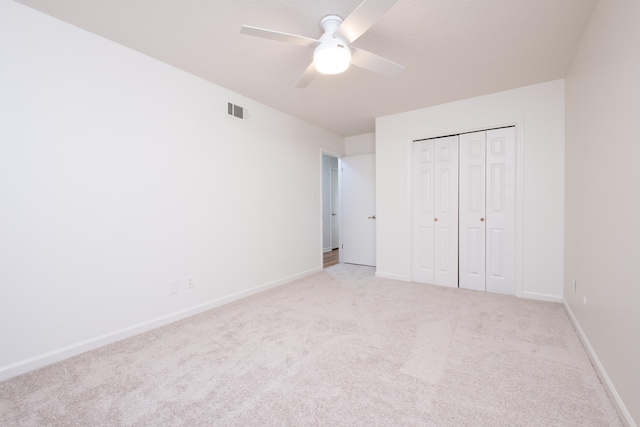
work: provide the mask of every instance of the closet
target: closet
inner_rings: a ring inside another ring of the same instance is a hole
[[[412,203],[413,207],[412,240],[412,280],[444,286],[457,287],[509,294],[515,294],[515,259],[514,255],[515,211],[515,127],[508,127],[444,137],[413,141]]]

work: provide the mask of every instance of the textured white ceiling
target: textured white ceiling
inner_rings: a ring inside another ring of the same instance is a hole
[[[400,0],[372,28],[353,44],[405,66],[406,70],[398,78],[388,78],[354,67],[340,75],[318,77],[306,89],[295,89],[294,85],[311,61],[313,50],[241,34],[240,26],[244,24],[317,38],[321,35],[320,19],[329,14],[336,14],[344,18],[360,4],[361,0],[209,0],[19,0],[19,2],[131,48],[258,101],[345,136],[350,136],[374,131],[375,117],[387,115],[564,77],[571,58],[597,0]]]

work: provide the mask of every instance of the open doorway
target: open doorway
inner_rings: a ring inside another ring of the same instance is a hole
[[[339,192],[339,158],[330,155],[322,154],[322,193],[323,259],[323,267],[326,268],[339,262],[341,211]]]

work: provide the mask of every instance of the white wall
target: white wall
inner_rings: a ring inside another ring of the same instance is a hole
[[[321,149],[343,154],[344,139],[140,54],[18,4],[4,0],[0,2],[0,246],[0,379],[216,304],[220,301],[321,269]],[[226,117],[227,100],[250,109],[252,122],[248,124]],[[169,297],[168,286],[172,280],[179,280],[180,294]],[[188,275],[196,281],[194,290],[184,289]]]
[[[338,158],[324,154],[322,156],[322,200],[323,208],[322,206],[323,234],[323,251],[329,251],[332,249],[331,218],[331,169],[338,169]]]
[[[407,192],[408,150],[413,139],[445,135],[519,121],[523,124],[520,128],[524,150],[523,189],[522,269],[523,273],[522,296],[559,301],[562,294],[563,254],[564,81],[559,80],[395,115],[378,118],[376,122],[377,192],[377,275],[407,280],[410,273],[409,201]]]
[[[363,134],[349,137],[345,138],[345,155],[350,156],[366,154],[375,154],[375,133],[366,133],[368,134]]]
[[[566,80],[566,190],[564,297],[588,345],[594,351],[596,362],[628,423],[640,423],[640,170],[640,138],[637,130],[640,117],[640,29],[640,3],[636,0],[600,0],[597,5],[571,65]],[[573,293],[572,279],[577,279],[577,293]]]

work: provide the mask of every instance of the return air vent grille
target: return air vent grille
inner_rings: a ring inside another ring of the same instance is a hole
[[[247,109],[232,103],[228,103],[228,109],[227,113],[229,117],[244,121],[248,121],[249,117],[248,111]]]

